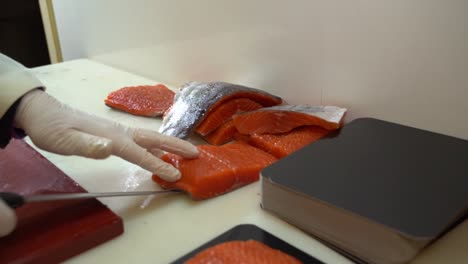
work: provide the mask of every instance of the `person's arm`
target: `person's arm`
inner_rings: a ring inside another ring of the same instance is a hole
[[[180,172],[173,166],[158,158],[165,151],[177,154],[187,158],[194,158],[198,156],[198,149],[187,141],[158,133],[152,130],[130,127],[69,107],[39,88],[43,86],[26,68],[0,54],[0,115],[2,115],[2,122],[1,132],[6,143],[15,135],[15,130],[24,131],[36,146],[47,151],[63,155],[74,155],[97,159],[103,159],[114,155],[133,163],[168,181],[177,181],[181,176]],[[14,229],[16,222],[15,213],[0,200],[0,236],[6,235]]]
[[[193,158],[198,156],[198,149],[187,141],[170,136],[164,135],[152,130],[128,127],[123,125],[70,107],[38,88],[44,88],[41,83],[27,68],[5,56],[0,54],[0,115],[6,120],[11,121],[11,127],[1,127],[7,131],[15,129],[24,131],[36,146],[47,151],[64,155],[75,155],[98,159],[106,158],[111,155],[118,156],[143,168],[169,181],[174,181],[180,178],[180,172],[171,165],[157,158],[164,151],[171,152],[187,158]]]
[[[41,82],[30,72],[22,65],[0,53],[0,148],[4,148],[8,144],[10,140],[16,133],[14,129],[14,117],[21,97],[31,90],[42,87]],[[0,198],[0,237],[8,234],[15,228],[16,222],[16,216],[13,210],[11,210]]]
[[[0,53],[0,148],[4,148],[13,136],[18,135],[19,131],[14,131],[14,117],[21,97],[31,90],[39,88],[44,89],[41,82],[26,68],[22,65],[15,61]]]

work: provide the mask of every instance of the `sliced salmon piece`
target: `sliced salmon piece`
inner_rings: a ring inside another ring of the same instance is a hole
[[[233,117],[234,123],[238,131],[243,134],[274,134],[287,132],[297,127],[308,125],[317,125],[329,130],[334,130],[341,127],[343,118],[346,112],[346,109],[333,106],[320,106],[298,105],[280,105],[282,106],[277,106],[262,108],[257,110],[234,115]]]
[[[240,240],[234,240],[215,245],[200,252],[190,259],[185,262],[185,264],[206,264],[211,263],[234,264],[242,263],[243,264],[300,264],[302,262],[292,256],[287,254],[280,250],[272,248],[259,241],[253,240],[242,241]]]
[[[190,194],[193,199],[197,200],[211,198],[231,191],[258,180],[260,170],[277,160],[274,156],[243,142],[235,142],[221,146],[201,145],[197,146],[199,153],[199,157],[195,159],[185,159],[177,155],[170,153],[165,154],[161,158],[180,170],[182,178],[175,182],[168,182],[155,175],[151,178],[165,189],[177,189],[182,190]]]
[[[289,132],[278,134],[265,134],[245,135],[237,133],[234,137],[235,139],[246,142],[251,145],[263,150],[273,155],[278,158],[282,158],[319,139],[327,135],[330,131],[317,126],[303,126],[295,129]]]
[[[230,120],[219,127],[212,132],[207,135],[203,136],[203,139],[209,143],[213,145],[222,145],[231,141],[234,139],[234,135],[238,133],[233,121],[231,120]]]
[[[173,104],[175,93],[163,84],[159,84],[155,85],[145,85],[124,87],[118,90],[111,92],[105,100],[105,104],[110,107],[116,109],[130,113],[134,115],[152,117],[160,116]]]
[[[192,82],[183,86],[178,94],[174,97],[174,103],[170,109],[165,114],[162,124],[159,129],[160,133],[167,135],[185,139],[190,135],[203,120],[207,113],[219,106],[230,100],[238,98],[247,98],[264,106],[270,106],[282,104],[282,98],[258,89],[248,87],[239,85],[222,82],[214,82],[204,83]]]
[[[229,100],[218,106],[210,110],[206,115],[201,123],[197,126],[195,131],[199,134],[203,136],[207,135],[212,132],[231,119],[234,114],[239,113],[256,110],[261,108],[265,106],[250,99],[246,98],[239,98],[235,99]]]

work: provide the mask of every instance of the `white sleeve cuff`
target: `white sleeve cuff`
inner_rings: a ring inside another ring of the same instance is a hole
[[[39,81],[31,71],[22,65],[11,59],[7,57],[0,53],[0,117],[4,115],[6,112],[16,100],[31,90],[36,88],[43,87],[42,83]]]

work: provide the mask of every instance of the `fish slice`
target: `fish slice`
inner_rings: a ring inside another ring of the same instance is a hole
[[[38,195],[24,196],[20,194],[11,192],[0,192],[0,197],[9,207],[14,208],[18,208],[26,203],[35,202],[40,202],[62,200],[88,199],[92,198],[105,197],[137,196],[142,195],[149,195],[167,193],[176,193],[182,191],[176,190],[159,190],[157,191],[149,191],[127,192],[110,192],[88,193],[77,193],[55,194],[46,194]]]

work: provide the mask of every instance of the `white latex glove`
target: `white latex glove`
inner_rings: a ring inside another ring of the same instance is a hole
[[[189,142],[146,129],[130,128],[114,122],[88,114],[65,105],[41,90],[34,90],[25,95],[18,106],[15,118],[15,126],[24,130],[36,146],[47,151],[64,155],[75,155],[98,159],[102,159],[111,155],[115,155],[140,166],[168,181],[178,180],[181,176],[180,172],[171,165],[158,158],[162,150],[178,154],[187,158],[195,158],[198,154],[197,148]]]
[[[16,216],[13,210],[0,199],[0,237],[7,235],[11,232],[12,232],[16,225]]]

